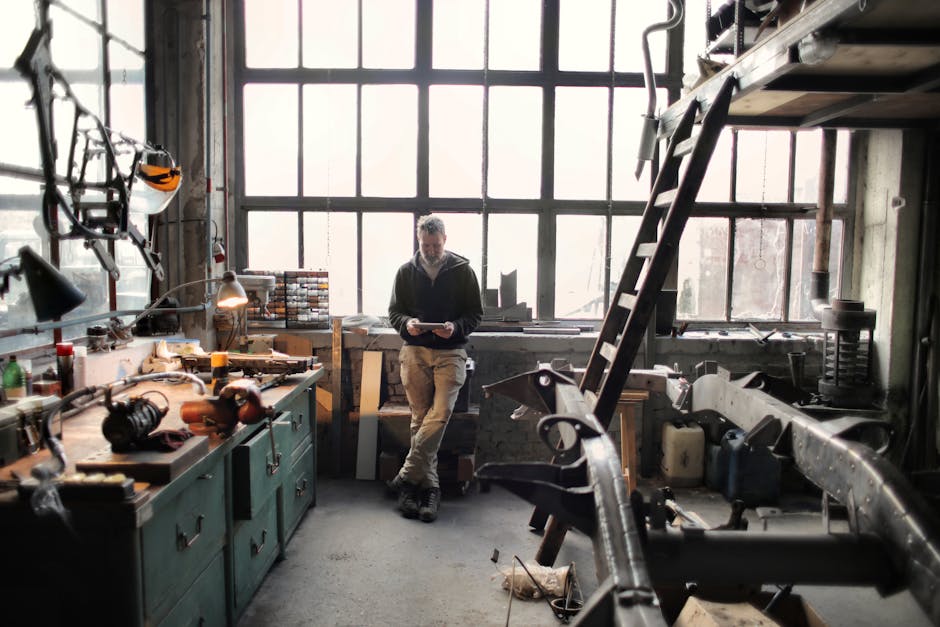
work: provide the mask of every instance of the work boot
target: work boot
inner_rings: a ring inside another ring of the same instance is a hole
[[[430,487],[422,490],[420,496],[420,506],[418,512],[420,519],[425,522],[432,522],[437,519],[441,496],[440,487]]]
[[[404,517],[409,518],[416,518],[419,513],[418,490],[418,486],[405,480],[400,480],[398,490],[398,508]]]

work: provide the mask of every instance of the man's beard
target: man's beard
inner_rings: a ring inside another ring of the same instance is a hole
[[[429,266],[434,267],[439,265],[443,262],[444,258],[444,254],[436,256],[428,256],[421,252],[421,258],[424,263]]]

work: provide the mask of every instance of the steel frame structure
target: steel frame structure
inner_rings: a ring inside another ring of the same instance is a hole
[[[546,366],[485,387],[486,394],[501,393],[546,414],[538,424],[538,432],[555,455],[555,463],[499,463],[483,465],[476,474],[479,480],[502,486],[591,537],[599,585],[576,620],[579,625],[665,625],[657,590],[692,582],[702,585],[780,584],[870,585],[887,594],[907,587],[934,625],[940,623],[940,522],[927,503],[886,459],[865,444],[850,440],[872,426],[864,419],[823,423],[758,388],[763,378],[753,375],[736,382],[720,375],[703,375],[692,386],[692,411],[715,410],[747,430],[762,421],[781,427],[774,452],[790,456],[796,467],[811,481],[845,505],[849,514],[850,532],[816,534],[749,534],[738,530],[739,507],[727,525],[708,530],[686,520],[678,531],[665,523],[671,507],[666,495],[659,491],[648,503],[638,491],[627,495],[616,448],[574,381]]]

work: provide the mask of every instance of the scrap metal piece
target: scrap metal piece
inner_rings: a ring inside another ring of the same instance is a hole
[[[543,366],[538,369],[507,378],[492,384],[481,386],[485,397],[489,398],[495,393],[501,394],[544,414],[550,414],[555,413],[555,398],[554,383],[559,382],[575,385],[573,380],[549,367]]]
[[[840,434],[850,432],[852,428],[835,433],[823,423],[759,389],[742,387],[717,375],[705,375],[693,384],[692,410],[713,409],[747,431],[755,426],[760,417],[772,415],[779,420],[789,441],[785,446],[791,452],[794,464],[805,477],[838,500],[853,508],[858,532],[877,534],[891,550],[896,567],[910,587],[911,593],[934,623],[940,624],[940,526],[940,518],[920,494],[916,492],[896,467],[869,446],[844,439]]]

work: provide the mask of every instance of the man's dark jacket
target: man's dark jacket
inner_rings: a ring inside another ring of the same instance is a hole
[[[407,344],[439,349],[458,348],[467,343],[467,337],[481,322],[483,311],[478,280],[467,259],[449,251],[437,276],[433,283],[421,265],[418,253],[399,268],[396,274],[389,307],[389,321]],[[406,329],[407,321],[415,317],[422,322],[452,322],[456,328],[451,338],[443,339],[430,331],[412,337]]]

